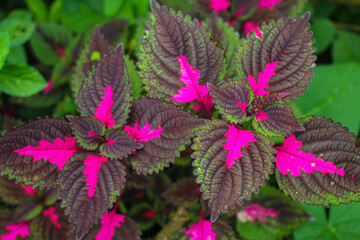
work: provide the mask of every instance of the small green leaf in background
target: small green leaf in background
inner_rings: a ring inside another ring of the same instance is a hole
[[[3,65],[4,65],[5,61],[10,49],[10,41],[8,33],[0,32],[0,69],[2,69]]]
[[[10,49],[10,53],[9,54],[7,57],[7,63],[12,64],[27,64],[27,59],[26,52],[24,46],[20,45],[21,46],[14,47]]]
[[[52,22],[56,22],[60,20],[61,19],[62,7],[62,0],[55,0],[50,7],[49,17],[49,21]]]
[[[124,1],[122,0],[104,0],[104,11],[105,15],[110,16],[110,17],[115,15],[119,10],[122,5],[123,5]]]
[[[314,70],[315,74],[309,87],[305,94],[298,99],[294,101],[295,108],[299,109],[302,116],[313,115],[324,115],[328,118],[333,118],[336,122],[340,122],[352,132],[358,133],[359,129],[360,121],[360,63],[343,63],[345,64],[321,65],[317,66]]]
[[[0,32],[8,32],[10,37],[10,45],[11,47],[15,47],[23,44],[27,41],[28,41],[32,34],[35,28],[35,24],[29,20],[25,20],[24,18],[20,18],[13,16],[3,20],[0,24]]]
[[[355,61],[360,62],[360,38],[359,34],[356,34],[348,31],[338,30],[336,32],[336,36],[333,47],[332,54],[333,62],[336,63],[341,63]]]
[[[13,96],[23,97],[27,97],[35,94],[43,89],[47,84],[47,83],[40,73],[35,69],[27,65],[6,64],[0,72],[0,91]]]
[[[29,9],[33,14],[35,18],[35,20],[39,22],[43,22],[47,20],[48,14],[47,7],[44,1],[45,0],[26,0],[26,3]]]
[[[349,205],[331,206],[329,212],[329,217],[330,218],[326,219],[325,207],[303,205],[304,210],[309,214],[313,216],[313,219],[309,221],[298,229],[294,233],[295,240],[351,240],[360,239],[360,203],[353,203]]]
[[[315,46],[317,49],[316,54],[320,54],[321,53],[327,49],[333,41],[335,36],[335,27],[331,21],[325,18],[320,18],[315,20],[311,27],[312,32],[313,30],[313,36],[315,40],[316,38]]]
[[[125,60],[127,64],[131,81],[132,87],[132,95],[133,99],[142,97],[141,96],[141,95],[143,87],[138,74],[137,75],[137,71],[135,63],[130,59],[128,55],[124,55]]]

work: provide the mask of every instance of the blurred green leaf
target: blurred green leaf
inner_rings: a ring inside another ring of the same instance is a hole
[[[337,9],[338,8],[338,4],[329,2],[327,1],[318,1],[316,7],[318,10],[315,15],[316,18],[326,18],[333,14]]]
[[[325,207],[314,206],[310,206],[304,205],[303,209],[313,216],[313,219],[308,222],[295,231],[294,236],[296,240],[349,240],[360,239],[360,228],[359,224],[360,218],[360,203],[352,203],[351,205],[331,206],[329,213],[329,219],[326,219]]]
[[[31,21],[27,21],[21,18],[11,17],[6,18],[8,19],[3,20],[0,24],[0,32],[8,32],[10,37],[10,45],[11,47],[15,47],[23,44],[27,41],[28,41],[32,34],[35,28],[35,24]]]
[[[320,18],[315,20],[311,27],[311,29],[313,32],[313,37],[316,41],[315,44],[315,48],[316,46],[317,50],[316,54],[319,54],[326,50],[331,44],[333,42],[335,35],[335,27],[330,20],[329,20],[325,18]]]
[[[50,5],[49,20],[51,22],[56,22],[60,20],[62,12],[62,0],[55,0],[57,1],[53,2],[51,6]]]
[[[33,14],[35,18],[36,21],[41,22],[45,21],[47,19],[48,13],[47,7],[44,1],[45,0],[26,0],[26,3],[29,9]]]
[[[124,1],[125,0],[104,0],[104,11],[105,15],[110,16],[114,16],[119,10],[122,5],[123,5]]]
[[[360,35],[350,32],[342,30],[337,30],[336,33],[336,38],[334,42],[332,53],[333,62],[336,63],[341,63],[355,61],[360,62]]]
[[[140,98],[141,96],[142,90],[143,88],[140,79],[139,74],[138,76],[137,71],[135,63],[130,59],[128,55],[124,55],[125,60],[128,66],[129,74],[131,79],[132,89],[132,95],[133,99],[136,98]]]
[[[10,49],[10,41],[9,36],[7,32],[0,32],[0,70],[1,70],[5,62],[5,61]]]
[[[42,90],[47,84],[47,83],[40,73],[35,69],[27,65],[6,64],[0,72],[0,91],[13,96],[23,97],[27,97],[32,95]]]
[[[27,64],[27,58],[24,46],[20,45],[21,46],[14,47],[10,49],[10,52],[8,56],[7,57],[7,63],[14,64]]]
[[[328,118],[333,118],[337,122],[341,122],[344,126],[348,127],[350,131],[357,133],[359,129],[360,119],[360,63],[343,63],[345,64],[323,65],[317,66],[314,70],[315,74],[309,87],[309,90],[305,92],[304,96],[301,96],[300,99],[293,101],[302,114],[302,116],[313,115],[324,115]]]

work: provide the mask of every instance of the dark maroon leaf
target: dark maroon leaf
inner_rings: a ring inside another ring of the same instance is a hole
[[[277,60],[277,66],[275,69],[276,74],[270,78],[268,82],[270,93],[289,93],[288,99],[298,98],[308,88],[307,86],[311,81],[313,74],[312,70],[315,66],[316,55],[314,55],[315,49],[309,22],[310,12],[303,15],[292,18],[279,19],[276,21],[272,20],[267,24],[263,24],[261,28],[263,34],[262,38],[257,38],[254,32],[247,35],[246,39],[242,40],[237,50],[235,61],[240,78],[244,80],[251,76],[258,80],[259,72],[263,72],[268,63],[273,63]]]
[[[82,238],[92,225],[97,222],[100,217],[111,208],[119,195],[124,184],[125,178],[125,168],[119,161],[109,159],[105,162],[101,162],[98,172],[97,181],[93,197],[89,197],[90,193],[89,186],[86,180],[89,176],[83,173],[87,166],[84,161],[91,155],[83,154],[77,154],[72,161],[66,163],[64,168],[59,175],[60,190],[59,197],[62,201],[61,205],[65,210],[65,214],[69,216],[69,221],[75,226],[77,238]]]
[[[30,224],[30,231],[31,235],[34,239],[43,240],[61,240],[68,239],[69,223],[67,219],[59,205],[55,205],[54,207],[50,207],[45,210],[42,214],[35,218]],[[53,208],[54,208],[53,219],[46,214],[47,210]]]
[[[88,75],[92,70],[95,63],[109,53],[111,45],[104,39],[105,38],[101,35],[99,27],[96,26],[94,29],[89,41],[82,50],[78,59],[72,79],[72,90],[75,96],[77,95],[79,90],[81,87],[82,82],[87,82]]]
[[[106,127],[120,127],[125,123],[130,109],[131,93],[131,86],[126,63],[123,57],[123,46],[121,43],[115,50],[103,58],[95,68],[94,72],[89,77],[88,83],[84,83],[79,91],[77,98],[77,104],[82,115],[100,120]],[[113,122],[108,123],[109,119]]]
[[[0,179],[0,199],[8,204],[14,205],[17,204],[22,200],[27,197],[26,191],[25,191],[24,187],[19,184],[16,184],[15,182],[8,180],[7,176],[1,176]]]
[[[13,214],[12,222],[19,222],[24,221],[31,220],[40,215],[43,209],[43,206],[39,203],[37,203],[33,201],[25,201],[23,200],[15,209],[15,210]]]
[[[334,123],[330,120],[319,117],[312,117],[303,123],[305,131],[294,133],[297,141],[301,141],[302,145],[299,150],[307,153],[314,154],[314,158],[319,158],[326,162],[330,162],[338,169],[343,169],[344,175],[327,172],[325,173],[315,170],[312,174],[302,171],[300,176],[295,176],[288,172],[286,175],[282,174],[277,169],[276,175],[280,188],[297,200],[304,203],[329,206],[331,204],[349,203],[353,200],[357,202],[360,198],[360,147],[356,145],[356,139],[355,134],[349,133],[347,128],[342,127],[340,123]],[[316,167],[315,164],[310,166]]]
[[[104,156],[111,158],[121,159],[127,156],[139,149],[143,147],[143,145],[132,138],[127,134],[123,131],[119,129],[112,129],[107,132],[106,137],[106,143],[101,145],[100,150],[101,154]]]
[[[273,143],[257,132],[251,131],[252,135],[256,138],[256,142],[249,142],[247,148],[243,147],[239,149],[242,154],[240,160],[237,158],[229,169],[227,165],[227,156],[229,151],[224,149],[227,139],[224,135],[228,132],[229,126],[225,121],[219,120],[213,120],[202,126],[197,133],[192,147],[195,151],[192,156],[194,158],[193,165],[196,169],[194,174],[197,175],[196,182],[201,184],[201,191],[205,200],[209,200],[208,204],[212,211],[210,220],[215,221],[221,212],[225,212],[229,207],[233,208],[236,204],[241,205],[244,201],[250,199],[252,193],[257,193],[260,186],[265,186],[265,182],[273,170],[272,164],[275,160],[273,155],[275,152],[272,147]]]
[[[141,240],[140,236],[142,235],[142,232],[140,231],[138,226],[130,217],[126,216],[124,222],[122,223],[120,228],[115,227],[115,232],[113,238],[111,239],[116,240]],[[83,239],[86,240],[91,240],[95,239],[96,235],[97,235],[101,228],[101,224],[99,223],[91,229],[84,237]]]
[[[211,34],[204,25],[199,26],[198,20],[193,20],[188,16],[184,17],[181,12],[177,13],[173,10],[169,10],[167,7],[159,5],[155,0],[151,0],[150,3],[152,11],[150,15],[151,20],[147,22],[147,35],[142,38],[143,43],[140,48],[139,59],[138,65],[141,70],[140,75],[145,85],[145,89],[149,92],[149,96],[164,99],[170,101],[175,94],[178,94],[179,89],[184,87],[184,83],[180,80],[180,64],[178,60],[179,56],[185,56],[187,60],[193,68],[199,70],[200,74],[199,84],[203,85],[207,82],[215,84],[222,80],[224,76],[225,65],[224,53],[222,49],[216,45],[217,43],[212,41]]]
[[[190,143],[190,138],[194,136],[194,133],[203,122],[203,120],[192,117],[189,113],[179,109],[173,105],[164,103],[159,100],[147,99],[144,98],[139,100],[135,100],[131,111],[131,115],[129,121],[130,126],[134,126],[137,121],[140,129],[147,123],[150,125],[150,129],[158,129],[160,125],[163,130],[159,137],[152,138],[151,140],[142,142],[145,147],[136,152],[138,153],[129,157],[132,165],[138,174],[152,174],[153,172],[157,173],[165,167],[168,167],[170,162],[174,161],[175,157],[179,156],[181,151],[185,149],[186,144]]]
[[[237,238],[235,233],[231,226],[224,222],[216,221],[216,222],[212,224],[212,229],[215,234],[216,234],[216,238],[219,239],[236,240]]]
[[[94,150],[98,148],[99,144],[99,138],[105,134],[105,129],[101,122],[95,119],[82,117],[83,118],[75,118],[71,116],[68,115],[66,118],[70,121],[70,124],[77,143],[81,145],[82,148],[89,150]],[[105,138],[104,141],[106,141]]]
[[[210,91],[211,96],[214,98],[214,102],[218,105],[215,106],[223,116],[224,118],[232,123],[242,123],[246,117],[247,108],[250,104],[253,98],[252,92],[246,83],[246,82],[238,80],[229,80],[223,83],[219,87],[211,84],[208,84]]]
[[[6,226],[10,224],[11,222],[12,217],[13,219],[13,214],[10,210],[6,209],[0,209],[0,236],[4,234],[8,233],[8,230],[6,230]]]
[[[53,118],[54,119],[41,119],[30,122],[19,127],[15,130],[6,134],[6,136],[1,139],[0,146],[0,167],[2,175],[8,175],[16,180],[17,183],[23,182],[37,189],[46,188],[50,188],[56,184],[57,176],[57,166],[48,162],[43,159],[37,161],[33,161],[33,157],[29,155],[21,155],[14,151],[30,145],[35,146],[39,145],[40,140],[45,140],[49,142],[54,142],[55,139],[62,139],[71,138],[72,136],[70,125],[66,120],[61,119],[61,120]]]
[[[194,178],[190,177],[186,178],[184,178],[179,180],[175,183],[172,184],[162,195],[166,200],[172,203],[172,204],[180,207],[181,206],[188,208],[190,208],[194,207],[197,203],[200,197],[200,192]]]
[[[267,136],[271,137],[284,136],[291,132],[301,131],[305,129],[297,122],[299,121],[296,117],[294,113],[292,108],[288,102],[277,102],[269,105],[263,108],[262,111],[268,117],[262,120],[255,117],[253,120],[253,125],[256,130],[261,133]]]
[[[113,44],[120,39],[120,38],[124,33],[125,30],[128,26],[129,19],[114,19],[104,24],[101,28],[101,32],[108,41]]]

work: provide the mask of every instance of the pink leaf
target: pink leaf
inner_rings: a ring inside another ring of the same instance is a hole
[[[246,110],[249,105],[248,102],[236,102],[236,106],[237,104],[245,114],[246,112]]]
[[[211,9],[215,10],[217,12],[224,11],[228,9],[230,5],[230,0],[210,0],[210,5],[209,5]]]
[[[88,135],[92,137],[98,136],[97,135],[97,134],[91,131],[88,131]]]
[[[259,0],[258,7],[259,9],[263,9],[270,8],[268,9],[272,10],[274,6],[278,3],[282,1],[283,0]]]
[[[190,238],[190,240],[216,240],[216,235],[212,230],[212,222],[207,220],[204,220],[201,212],[200,221],[197,223],[192,225],[190,229],[189,230],[185,230],[185,234],[190,235],[188,234],[192,234],[192,236]]]
[[[97,184],[98,174],[101,167],[101,163],[103,162],[107,162],[107,158],[102,156],[96,155],[88,155],[83,164],[87,166],[82,173],[88,176],[86,179],[86,184],[89,185],[88,190],[88,195],[91,199],[94,196],[95,190]]]
[[[179,89],[178,94],[173,96],[172,99],[179,102],[186,103],[196,100],[200,102],[201,104],[205,100],[205,96],[209,94],[209,89],[204,85],[199,85],[198,81],[200,77],[200,75],[199,70],[193,70],[192,66],[186,61],[186,57],[182,55],[177,59],[180,63],[180,68],[181,74],[180,79],[186,86]]]
[[[255,81],[254,77],[250,75],[248,76],[249,84],[251,87],[254,93],[255,97],[258,96],[264,96],[269,94],[269,92],[264,91],[264,89],[269,87],[268,83],[266,83],[270,80],[271,76],[275,75],[275,71],[274,71],[277,66],[278,61],[276,60],[275,62],[267,64],[267,65],[264,71],[259,73],[258,82]]]
[[[204,96],[202,100],[203,106],[201,104],[190,104],[190,107],[196,111],[194,112],[199,112],[202,108],[203,107],[205,108],[205,111],[210,113],[211,108],[216,105],[213,101],[213,97],[211,95],[208,95]]]
[[[51,77],[48,81],[48,84],[47,85],[43,90],[44,93],[47,93],[52,89],[53,85],[53,81]]]
[[[260,30],[260,25],[256,25],[252,22],[251,21],[247,21],[244,26],[244,33],[247,35],[251,30],[255,31],[256,35],[258,38],[262,38],[263,33]]]
[[[229,153],[228,153],[226,162],[227,168],[231,168],[235,161],[235,159],[239,159],[243,154],[240,152],[242,147],[244,146],[244,147],[248,148],[249,144],[249,142],[254,142],[257,140],[256,139],[251,132],[252,131],[237,129],[235,126],[229,125],[229,130],[224,136],[228,138],[223,148],[229,150]]]
[[[150,125],[149,123],[145,123],[145,124],[140,130],[138,125],[138,121],[137,119],[133,127],[130,126],[132,125],[125,125],[124,130],[125,134],[126,133],[134,139],[138,141],[139,142],[147,142],[154,138],[160,138],[162,132],[164,131],[160,125],[158,126],[158,130],[156,129],[150,129]]]
[[[27,186],[26,186],[22,183],[19,184],[24,188],[25,194],[25,196],[32,196],[36,194],[37,192],[37,190],[32,188],[32,187],[31,185]]]
[[[263,121],[268,119],[270,117],[261,110],[263,109],[258,109],[256,114],[255,116],[255,120],[258,121]]]
[[[57,221],[59,218],[59,216],[55,213],[55,209],[54,207],[50,207],[43,212],[43,216],[48,217],[49,217],[51,222],[58,228],[59,228],[60,230],[61,226]]]
[[[147,218],[155,218],[156,216],[156,211],[154,209],[150,209],[150,210],[144,213],[144,217]]]
[[[31,223],[27,221],[23,221],[16,224],[8,225],[7,224],[6,228],[9,232],[5,234],[1,235],[1,240],[16,240],[16,239],[18,235],[22,237],[23,238],[30,235],[29,228],[29,224]]]
[[[296,138],[294,134],[292,134],[286,138],[281,146],[275,147],[277,151],[276,156],[276,165],[279,169],[281,174],[287,175],[288,171],[295,176],[301,176],[300,168],[305,172],[311,174],[316,170],[323,172],[324,174],[328,172],[333,173],[340,175],[345,175],[344,168],[338,169],[336,167],[333,163],[329,162],[325,162],[323,159],[314,157],[314,154],[310,153],[306,153],[298,149],[304,144],[300,141],[296,141]]]
[[[98,120],[103,123],[104,126],[107,127],[111,128],[115,125],[115,121],[116,120],[112,119],[113,114],[110,112],[112,107],[114,103],[113,99],[113,93],[112,89],[113,83],[106,88],[104,88],[105,93],[104,97],[100,102],[99,106],[96,110],[96,115],[92,117]]]
[[[117,141],[113,141],[113,139],[109,138],[105,139],[108,141],[104,144],[107,145],[114,145],[118,142]]]
[[[254,204],[237,213],[237,215],[238,219],[242,222],[245,222],[249,220],[252,222],[255,222],[256,218],[257,219],[262,222],[266,222],[266,217],[277,218],[280,214],[281,213],[277,211],[272,208],[269,209],[265,208],[258,204]]]
[[[116,208],[113,209],[113,210],[109,212],[104,214],[102,218],[101,223],[102,226],[95,238],[97,240],[111,240],[113,237],[115,230],[116,227],[120,228],[121,227],[121,223],[124,223],[125,215],[117,214],[116,212]]]
[[[56,138],[53,143],[49,142],[46,140],[40,140],[39,145],[37,146],[33,146],[29,145],[21,149],[17,149],[13,151],[20,154],[21,156],[25,155],[29,155],[33,156],[35,162],[41,159],[48,161],[52,164],[57,164],[57,169],[58,171],[64,167],[65,162],[69,160],[73,155],[73,154],[79,150],[75,145],[76,142],[74,137],[68,138],[65,135],[65,141],[60,138]]]

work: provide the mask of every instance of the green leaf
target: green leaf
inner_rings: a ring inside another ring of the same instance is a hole
[[[334,42],[332,53],[333,62],[336,63],[340,63],[349,62],[353,61],[360,62],[360,38],[359,34],[357,34],[350,32],[341,30],[337,30],[336,35],[337,36]]]
[[[106,16],[114,16],[119,10],[122,5],[123,5],[124,1],[122,0],[104,0],[104,12]]]
[[[49,17],[49,21],[52,22],[57,22],[61,19],[62,9],[62,0],[55,0],[50,7]]]
[[[359,91],[360,87],[360,63],[343,63],[345,64],[323,65],[317,66],[314,71],[315,73],[313,80],[304,96],[294,102],[296,107],[303,113],[302,116],[314,115],[324,115],[337,121],[348,127],[350,131],[357,133],[359,131],[360,115],[355,113],[360,113],[360,95]]]
[[[5,62],[7,56],[10,50],[10,43],[9,34],[6,32],[0,32],[0,70],[1,70]]]
[[[48,13],[47,7],[45,2],[43,1],[45,0],[26,0],[26,3],[29,9],[33,14],[37,22],[43,22],[47,19]]]
[[[23,97],[27,97],[37,93],[43,89],[47,84],[47,83],[40,73],[35,69],[27,65],[23,65],[7,64],[0,72],[0,91],[13,96]]]
[[[360,229],[358,224],[360,220],[359,214],[355,214],[360,211],[360,203],[353,203],[349,205],[335,206],[330,206],[329,217],[330,218],[326,219],[326,209],[323,207],[312,206],[303,205],[304,210],[314,217],[308,222],[295,231],[294,236],[296,240],[351,240],[360,238]]]
[[[128,66],[129,73],[130,77],[130,81],[132,85],[132,95],[133,99],[137,98],[137,99],[141,97],[142,95],[143,86],[140,80],[140,78],[137,72],[136,66],[134,62],[132,61],[128,55],[124,55],[124,58]]]
[[[35,24],[29,20],[21,19],[23,18],[11,17],[6,18],[8,19],[3,20],[0,24],[0,32],[8,32],[10,37],[10,45],[11,47],[15,47],[23,44],[27,41],[28,41],[32,34],[35,28]]]
[[[335,27],[331,21],[326,18],[320,18],[315,20],[311,27],[311,29],[313,32],[313,37],[315,40],[315,46],[317,49],[316,55],[317,53],[317,55],[321,53],[327,49],[330,46],[334,39],[335,35]]]
[[[24,46],[21,45],[16,47],[10,48],[10,52],[7,57],[6,61],[10,64],[27,64],[27,58]]]

